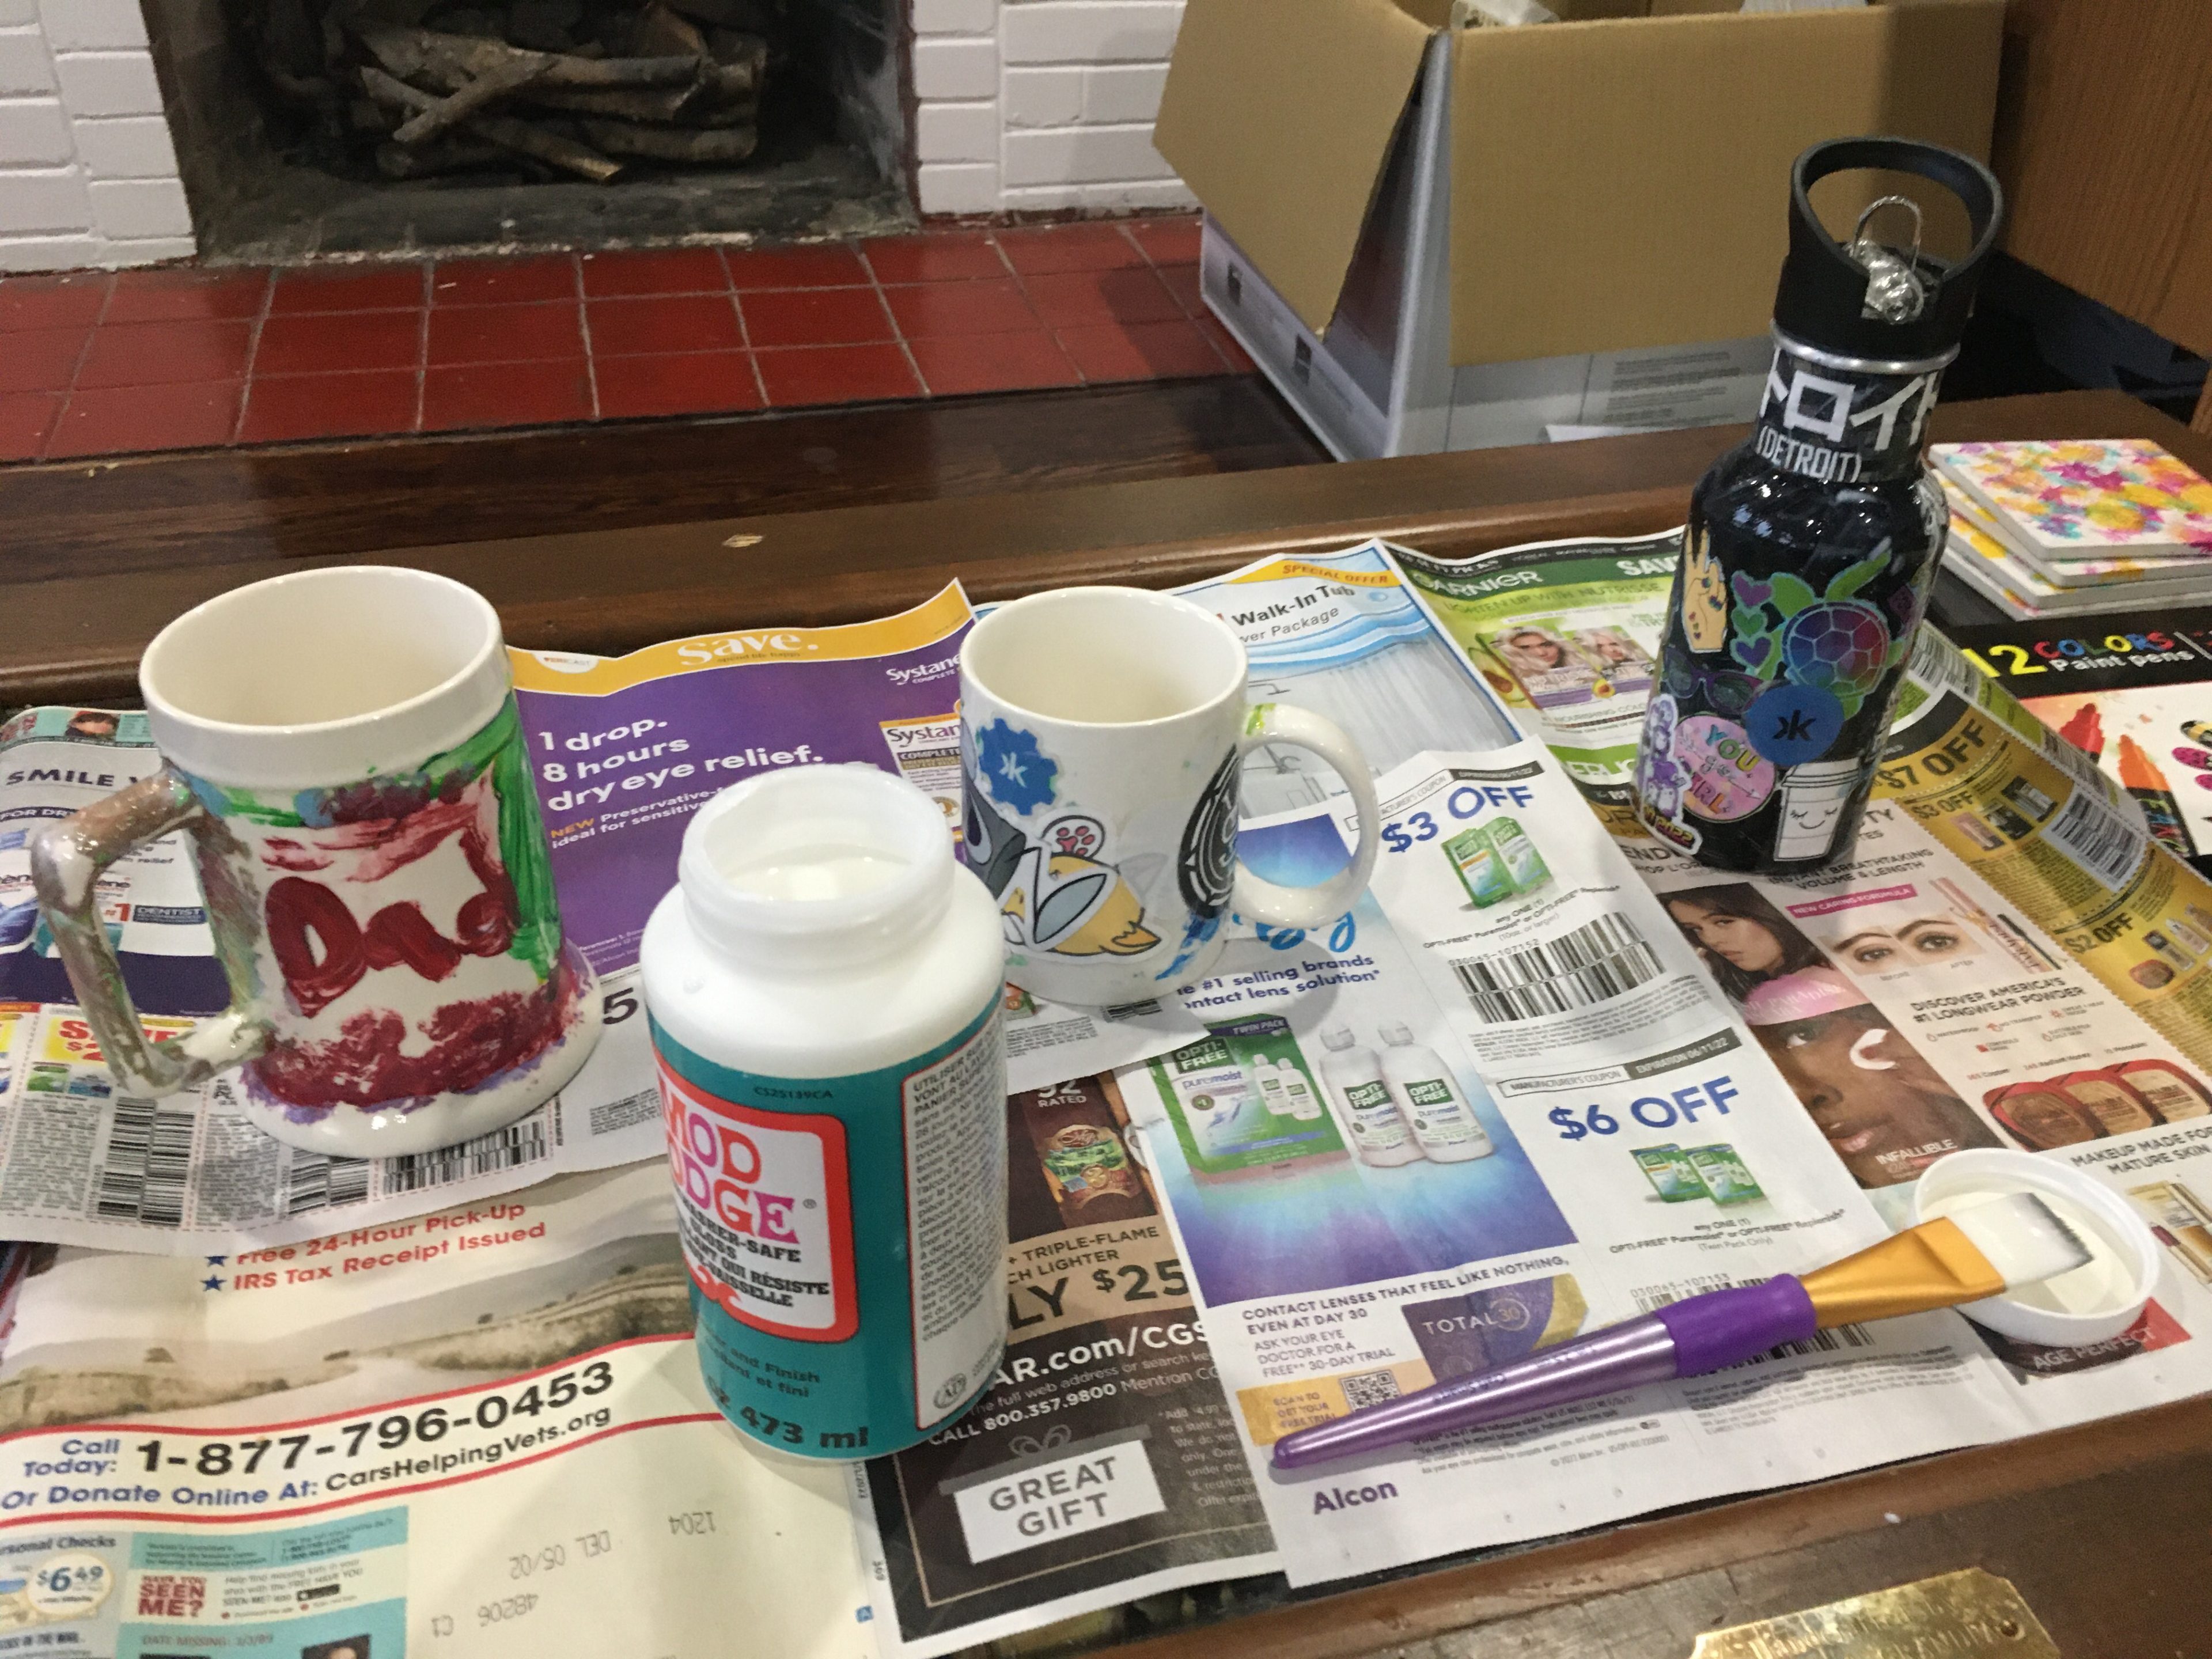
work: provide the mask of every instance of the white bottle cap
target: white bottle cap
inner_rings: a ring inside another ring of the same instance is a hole
[[[2157,1285],[2163,1261],[2162,1249],[2149,1226],[2125,1199],[2088,1174],[2050,1157],[2006,1149],[1970,1149],[1946,1154],[1927,1167],[1913,1187],[1909,1212],[1912,1224],[2002,1194],[2028,1192],[2040,1197],[2090,1246],[2097,1260],[2076,1273],[2098,1283],[2104,1294],[2099,1305],[2061,1310],[2050,1299],[2018,1290],[1959,1308],[1968,1319],[2015,1340],[2059,1346],[2077,1346],[2112,1340],[2135,1322]]]
[[[956,866],[941,808],[918,787],[871,765],[801,765],[750,778],[716,795],[696,811],[684,835],[678,871],[685,908],[696,933],[712,948],[750,963],[803,971],[850,966],[883,957],[934,926],[950,905]],[[829,896],[792,896],[773,878],[789,867],[817,862],[844,866]]]
[[[1380,1034],[1386,1043],[1394,1046],[1411,1046],[1413,1042],[1413,1036],[1409,1027],[1401,1023],[1393,1022],[1382,1024],[1380,1028]]]
[[[1348,1026],[1340,1024],[1322,1030],[1320,1034],[1322,1042],[1329,1050],[1337,1051],[1347,1049],[1354,1045],[1354,1036]]]

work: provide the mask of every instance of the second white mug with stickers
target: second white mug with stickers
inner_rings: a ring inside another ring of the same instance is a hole
[[[1228,915],[1284,928],[1326,929],[1367,884],[1379,844],[1379,812],[1368,765],[1352,739],[1327,719],[1285,703],[1247,704],[1247,654],[1236,632],[1218,617],[1181,597],[1133,587],[1077,587],[1041,593],[1001,606],[976,623],[961,650],[964,854],[1000,906],[1011,981],[1040,998],[1093,1008],[1141,1001],[1205,977],[1224,947]],[[1315,886],[1285,886],[1255,876],[1236,859],[1242,760],[1262,742],[1306,747],[1339,772],[1358,811],[1358,842],[1346,866]]]

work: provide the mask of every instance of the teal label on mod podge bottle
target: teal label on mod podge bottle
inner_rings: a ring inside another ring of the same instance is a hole
[[[898,1066],[828,1079],[787,1079],[735,1071],[705,1060],[653,1024],[682,1245],[692,1282],[699,1362],[710,1393],[738,1428],[786,1452],[838,1459],[882,1455],[917,1443],[970,1404],[994,1375],[1004,1340],[1006,1107],[1001,1028],[996,996],[957,1037]]]

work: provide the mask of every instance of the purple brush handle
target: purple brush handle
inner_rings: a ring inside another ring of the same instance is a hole
[[[1443,1432],[1510,1419],[1674,1377],[1699,1375],[1740,1363],[1787,1341],[1808,1340],[1818,1328],[1813,1304],[1797,1279],[1784,1274],[1763,1284],[1707,1292],[1498,1368],[1452,1380],[1285,1437],[1273,1444],[1273,1462],[1276,1468],[1298,1468]]]
[[[1818,1330],[1816,1310],[1798,1279],[1785,1273],[1761,1284],[1713,1291],[1663,1306],[1650,1316],[1664,1324],[1674,1340],[1677,1376],[1698,1376],[1740,1364],[1785,1342],[1808,1340]]]

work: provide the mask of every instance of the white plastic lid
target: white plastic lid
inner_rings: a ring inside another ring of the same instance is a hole
[[[1410,1046],[1413,1042],[1413,1036],[1409,1027],[1401,1022],[1384,1023],[1380,1028],[1380,1034],[1386,1043],[1394,1046]]]
[[[1320,1036],[1324,1046],[1334,1052],[1347,1049],[1354,1045],[1354,1036],[1348,1025],[1340,1024],[1321,1030]]]
[[[2056,1346],[2077,1346],[2111,1340],[2134,1325],[2155,1287],[2164,1261],[2163,1252],[2148,1224],[2126,1200],[2085,1173],[2050,1156],[2011,1150],[1975,1149],[1950,1153],[1929,1165],[1912,1188],[1910,1218],[1913,1225],[1983,1198],[2023,1191],[2040,1196],[2093,1251],[2092,1263],[2074,1272],[2105,1289],[2100,1304],[2075,1311],[2061,1311],[2050,1291],[2032,1286],[1963,1306],[1958,1310],[1985,1328],[2020,1340]],[[2071,1273],[2048,1284],[2063,1290]]]

